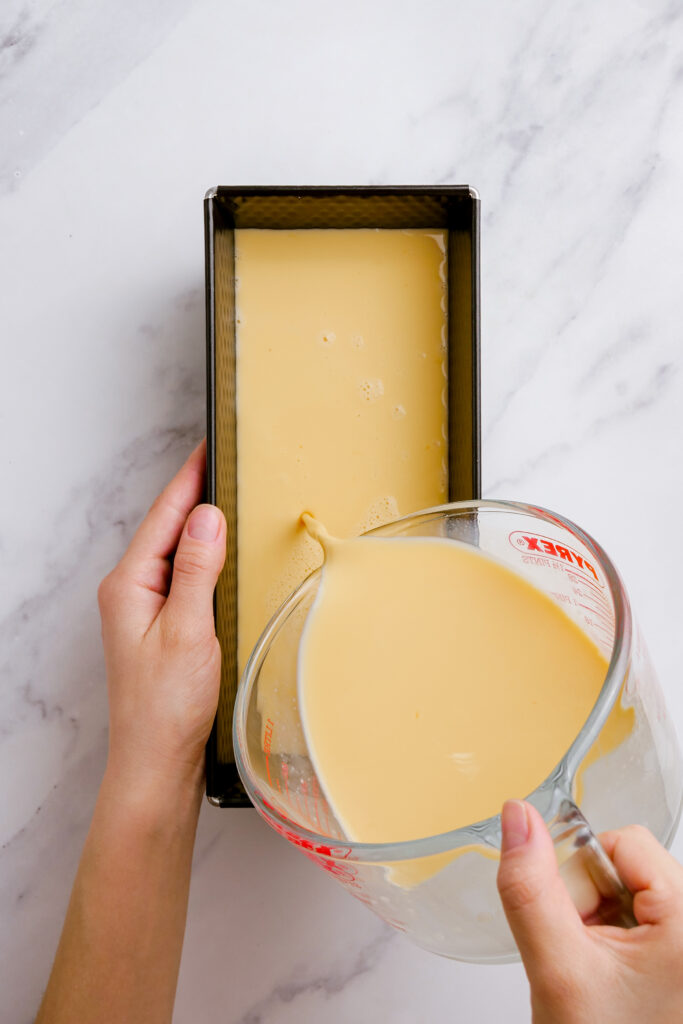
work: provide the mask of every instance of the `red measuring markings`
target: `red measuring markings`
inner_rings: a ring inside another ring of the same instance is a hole
[[[388,914],[383,906],[378,906],[373,898],[367,892],[359,869],[348,861],[352,850],[347,846],[336,846],[325,844],[317,844],[305,838],[276,820],[267,812],[262,816],[273,829],[303,852],[305,856],[331,875],[349,890],[354,897],[369,907],[376,910],[383,919],[401,931],[407,930],[405,923]],[[275,809],[264,799],[264,804],[268,811],[274,813]],[[283,810],[279,810],[279,814],[286,819],[287,815]],[[386,866],[378,863],[377,868],[381,870]]]
[[[269,816],[265,816],[267,822],[273,829],[294,845],[301,849],[308,858],[351,889],[358,898],[362,899],[362,888],[357,869],[347,862],[343,862],[348,858],[351,852],[348,847],[336,847],[324,844],[316,844],[277,822]]]
[[[509,542],[517,550],[525,554],[530,553],[540,557],[555,559],[594,580],[601,586],[603,585],[593,565],[581,555],[571,547],[560,544],[556,541],[538,534],[528,534],[521,531],[515,531],[509,534]]]
[[[586,589],[584,582],[573,587],[574,599],[574,604],[597,618],[591,620],[591,624],[601,629],[609,635],[613,634],[614,626],[614,614],[605,596],[594,584],[590,584],[590,588]]]

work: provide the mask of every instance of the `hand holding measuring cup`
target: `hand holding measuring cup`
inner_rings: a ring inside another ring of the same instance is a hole
[[[633,905],[638,927],[628,930],[601,925],[587,926],[581,919],[559,874],[553,843],[538,812],[530,805],[514,801],[506,803],[502,813],[503,839],[498,885],[507,918],[523,959],[530,985],[534,1024],[581,1024],[598,1021],[602,1024],[666,1024],[683,1019],[683,980],[680,973],[683,948],[683,868],[667,853],[647,830],[633,826],[601,836],[601,843],[634,897]]]

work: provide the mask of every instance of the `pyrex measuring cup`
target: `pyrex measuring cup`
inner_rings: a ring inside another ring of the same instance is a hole
[[[604,683],[587,721],[550,776],[531,794],[510,793],[511,798],[526,796],[543,815],[553,835],[560,865],[578,904],[601,898],[606,921],[631,924],[630,900],[594,833],[636,822],[647,826],[662,843],[670,844],[680,816],[682,792],[681,755],[649,658],[632,618],[628,597],[617,571],[599,545],[574,524],[546,510],[509,502],[471,501],[443,506],[403,518],[372,532],[386,537],[440,537],[470,544],[509,566],[553,599],[589,635],[610,663]],[[424,948],[456,959],[500,963],[515,958],[515,947],[496,892],[496,878],[501,836],[499,815],[437,836],[390,844],[360,844],[349,841],[337,822],[312,765],[298,711],[296,683],[297,652],[303,625],[320,583],[319,569],[283,604],[262,635],[246,667],[238,692],[234,718],[234,742],[238,769],[250,799],[268,823],[384,919]],[[259,687],[279,688],[278,711],[263,719],[259,707]]]

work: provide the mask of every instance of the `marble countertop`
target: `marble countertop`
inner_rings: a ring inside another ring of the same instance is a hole
[[[106,744],[106,701],[95,594],[98,581],[117,560],[147,505],[204,431],[203,194],[219,184],[470,183],[482,195],[483,461],[485,495],[532,501],[559,510],[595,534],[620,567],[634,600],[677,727],[683,732],[680,505],[683,499],[680,439],[683,403],[681,182],[683,178],[683,5],[669,0],[530,0],[325,2],[318,0],[129,0],[93,5],[86,0],[5,0],[0,17],[0,289],[2,303],[0,593],[0,945],[2,1020],[26,1024],[35,1011],[49,968],[103,764]],[[250,810],[220,811],[203,807],[175,1021],[247,1024],[529,1020],[522,967],[480,967],[448,962],[412,947],[268,830]]]

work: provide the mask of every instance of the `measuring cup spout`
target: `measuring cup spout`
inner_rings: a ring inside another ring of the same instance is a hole
[[[634,916],[632,895],[620,878],[613,864],[576,804],[564,794],[557,794],[559,804],[556,815],[548,822],[548,828],[555,844],[556,853],[561,873],[577,908],[584,918],[589,916],[606,924],[627,928],[635,927],[637,923]]]

